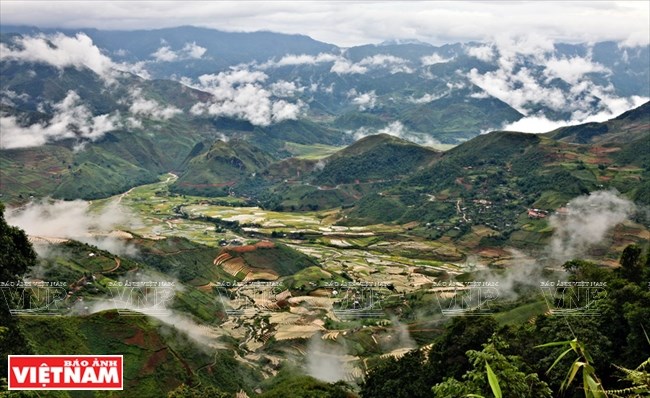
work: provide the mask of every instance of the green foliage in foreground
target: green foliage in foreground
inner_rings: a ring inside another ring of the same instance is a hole
[[[183,384],[171,392],[166,396],[169,398],[229,398],[231,395],[223,392],[211,386],[201,387],[190,387],[184,384]]]
[[[273,378],[266,382],[265,391],[259,398],[344,398],[353,396],[348,390],[348,386],[342,382],[333,383],[333,384],[320,381],[310,376],[302,375],[300,370],[285,367]]]
[[[506,350],[509,345],[499,338],[494,338],[485,344],[482,351],[471,350],[466,353],[472,364],[472,369],[466,372],[462,377],[463,381],[452,378],[447,379],[442,383],[435,385],[432,389],[435,398],[442,398],[465,395],[470,396],[488,396],[491,392],[495,397],[550,398],[552,392],[546,383],[540,380],[538,375],[534,373],[525,374],[518,369],[525,367],[522,358],[518,356],[505,356],[498,350]]]
[[[590,262],[575,260],[564,265],[572,281],[594,281],[605,282],[607,286],[606,294],[595,294],[589,307],[598,312],[598,316],[559,316],[551,314],[537,316],[518,324],[508,324],[497,327],[489,317],[466,317],[452,321],[443,335],[436,339],[428,354],[420,350],[413,351],[398,360],[392,359],[384,360],[371,368],[361,389],[362,397],[383,397],[393,390],[392,397],[430,397],[432,390],[435,397],[496,397],[500,389],[504,397],[544,397],[559,396],[577,398],[621,397],[632,398],[647,396],[649,375],[650,345],[646,330],[650,330],[650,288],[647,281],[650,276],[650,256],[635,246],[628,246],[621,257],[621,267],[615,270],[600,268]],[[469,346],[481,344],[483,350]],[[536,345],[545,349],[533,349]]]
[[[14,283],[22,280],[22,276],[28,268],[36,264],[36,255],[25,233],[18,228],[8,225],[4,217],[4,205],[0,202],[0,282],[9,283]],[[0,357],[5,358],[10,354],[27,354],[31,352],[23,333],[18,324],[16,318],[12,316],[9,310],[13,305],[11,296],[7,294],[6,301],[0,307]],[[7,375],[7,362],[3,359],[0,363],[0,375]]]

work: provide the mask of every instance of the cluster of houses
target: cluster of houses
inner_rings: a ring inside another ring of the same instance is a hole
[[[542,219],[547,217],[549,213],[549,212],[545,210],[534,208],[527,210],[528,217],[532,219]],[[569,213],[569,209],[566,207],[561,207],[557,209],[556,209],[555,213],[558,215],[563,216],[567,215]]]

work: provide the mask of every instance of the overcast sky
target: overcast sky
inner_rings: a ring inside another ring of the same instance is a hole
[[[417,39],[434,44],[470,41],[486,41],[500,37],[534,33],[560,42],[593,42],[607,40],[624,41],[628,44],[648,44],[650,36],[650,2],[582,1],[469,1],[465,2],[423,1],[413,2],[391,1],[341,2],[275,1],[208,1],[192,2],[186,1],[23,1],[1,0],[0,5],[0,24],[23,24],[47,27],[116,29],[144,29],[190,25],[208,27],[230,31],[245,31],[268,30],[277,32],[306,34],[315,39],[343,46],[376,43],[391,39]]]

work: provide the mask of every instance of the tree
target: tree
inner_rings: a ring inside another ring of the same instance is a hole
[[[508,348],[508,344],[503,340],[494,336],[488,343],[484,344],[481,351],[471,350],[467,352],[467,356],[472,365],[472,369],[466,372],[462,377],[462,382],[454,378],[449,378],[431,388],[435,398],[461,397],[466,395],[487,397],[496,396],[530,398],[548,398],[552,397],[552,391],[546,383],[540,380],[536,373],[526,374],[519,369],[524,365],[520,356],[505,356],[500,351]]]
[[[19,228],[8,225],[4,217],[4,205],[0,202],[0,281],[5,282],[17,282],[22,280],[22,275],[26,273],[29,267],[34,265],[36,261],[36,255],[25,233]]]
[[[642,248],[637,245],[633,244],[627,246],[622,253],[620,260],[621,267],[620,272],[622,277],[632,282],[639,283],[641,280],[643,271],[642,256]]]
[[[4,206],[0,202],[0,283],[15,283],[21,281],[24,273],[36,263],[36,255],[25,233],[21,229],[8,225],[4,217]],[[10,354],[23,354],[31,352],[19,326],[17,320],[11,316],[10,309],[13,304],[11,295],[5,294],[5,303],[0,303],[0,357],[5,358]],[[7,375],[7,361],[3,360],[0,363],[0,375]]]
[[[190,387],[185,384],[182,384],[174,390],[169,393],[167,397],[170,398],[228,398],[232,395],[223,392],[214,387],[210,386],[206,386]]]
[[[391,358],[384,361],[372,368],[368,374],[365,381],[361,389],[361,395],[365,398],[381,398],[385,397],[404,398],[408,398],[429,397],[430,379],[432,374],[428,365],[427,367],[424,353],[420,350],[414,350],[405,354],[402,358],[398,359]]]
[[[582,375],[582,388],[584,392],[585,398],[605,398],[606,394],[603,388],[602,383],[596,374],[596,370],[593,366],[594,361],[589,353],[586,349],[584,343],[575,338],[573,340],[549,343],[538,346],[538,348],[564,346],[568,346],[568,348],[560,354],[551,366],[548,371],[549,372],[560,362],[563,357],[572,352],[578,356],[571,365],[565,378],[561,386],[561,391],[565,391],[577,376],[580,371]]]

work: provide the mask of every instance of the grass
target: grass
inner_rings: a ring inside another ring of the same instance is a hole
[[[494,317],[500,325],[513,325],[525,323],[533,317],[544,314],[549,308],[544,300],[522,305],[507,311],[495,314]]]
[[[294,156],[303,159],[320,159],[328,156],[342,149],[342,147],[340,147],[322,144],[314,144],[308,145],[304,144],[300,144],[292,142],[286,142],[284,148]]]

